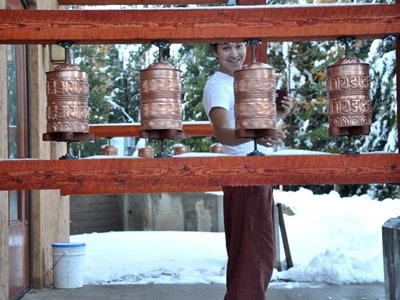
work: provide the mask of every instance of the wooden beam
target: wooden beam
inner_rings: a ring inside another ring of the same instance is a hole
[[[197,4],[208,5],[225,4],[228,2],[225,0],[58,0],[59,5],[84,5],[88,6],[97,5],[184,5]]]
[[[210,9],[151,9],[129,10],[0,10],[0,44],[51,44],[60,41],[73,41],[79,44],[102,44],[149,43],[155,40],[167,40],[173,43],[205,43],[219,41],[241,41],[253,38],[258,38],[264,41],[285,41],[330,40],[343,36],[353,36],[359,38],[380,38],[389,34],[400,34],[400,4],[373,4],[369,5],[344,5],[298,6],[280,7],[274,6],[244,7],[214,7]]]
[[[89,128],[89,132],[94,134],[96,138],[127,137],[140,137],[140,123],[128,124],[124,124],[91,124]],[[195,137],[214,136],[214,130],[209,122],[195,122],[183,122],[183,129],[186,136]]]
[[[28,159],[0,161],[0,190],[19,190],[60,189],[62,194],[92,194],[191,191],[197,191],[217,189],[221,186],[228,185],[249,185],[270,184],[274,185],[331,184],[400,183],[400,154],[392,154],[327,155],[298,155],[282,156],[275,155],[260,157],[240,157],[224,156],[202,157],[179,157],[152,159],[130,158],[89,159],[71,160],[40,160]]]

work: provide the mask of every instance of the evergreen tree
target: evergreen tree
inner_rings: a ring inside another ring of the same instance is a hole
[[[183,70],[181,78],[182,83],[183,103],[183,121],[208,121],[207,117],[205,113],[202,100],[204,87],[207,80],[215,71],[218,67],[218,62],[211,54],[208,48],[208,45],[200,44],[194,45],[183,45],[179,50],[175,59],[175,63],[179,68]],[[200,137],[198,138],[188,138],[183,142],[189,145],[192,151],[203,152],[208,152],[211,144],[216,141],[215,138],[205,137]]]
[[[350,141],[348,137],[332,137],[328,135],[328,117],[326,87],[326,68],[344,56],[344,45],[338,41],[290,43],[271,43],[269,47],[269,63],[277,68],[285,75],[279,81],[279,85],[289,89],[296,100],[292,112],[283,122],[283,128],[289,136],[285,141],[286,147],[290,148],[337,153],[342,153],[349,149],[349,144],[360,152],[385,151],[395,151],[398,143],[393,143],[397,134],[397,124],[396,111],[394,69],[394,44],[388,43],[385,48],[382,41],[358,40],[352,46],[350,56],[369,62],[370,66],[373,123],[371,127],[371,134],[367,136],[355,136]],[[394,196],[398,188],[391,185],[341,185],[335,187],[341,195],[350,195],[368,192],[373,196],[381,199],[388,195]],[[316,192],[327,192],[333,186],[315,186],[310,188]]]
[[[110,82],[108,78],[104,75],[109,66],[115,64],[115,61],[110,62],[109,54],[115,47],[112,45],[81,45],[78,47],[72,47],[75,64],[78,64],[82,71],[84,71],[88,74],[89,86],[89,98],[88,102],[89,110],[89,124],[103,124],[109,122],[109,112],[112,108],[110,104],[105,100],[109,93],[109,86]],[[102,138],[100,139],[96,139],[92,142],[80,142],[71,144],[72,151],[75,155],[84,156],[100,154],[102,145],[107,143],[106,139]]]
[[[118,57],[118,62],[114,65],[119,66],[110,72],[111,84],[111,91],[109,96],[107,99],[113,108],[109,115],[109,121],[112,123],[126,123],[139,122],[140,118],[140,91],[139,84],[140,70],[146,68],[146,51],[148,51],[151,45],[140,45],[133,50],[125,49],[121,46],[120,50],[126,57],[126,63],[123,62],[123,57]]]

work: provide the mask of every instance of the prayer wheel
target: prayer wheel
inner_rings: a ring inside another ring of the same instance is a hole
[[[234,72],[234,86],[235,106],[234,105],[236,137],[242,137],[273,136],[276,129],[276,81],[274,69],[270,65],[263,63],[253,61],[252,63],[244,67],[240,70]]]
[[[152,63],[147,69],[140,71],[141,118],[141,132],[143,137],[147,137],[146,132],[155,132],[163,130],[170,130],[169,136],[163,136],[169,138],[173,138],[175,131],[182,131],[183,126],[182,121],[181,86],[180,75],[181,71],[164,62]]]
[[[82,71],[78,66],[69,64],[64,64],[56,67],[55,70],[46,73],[47,77],[46,89],[47,93],[47,133],[88,133],[89,129],[89,124],[88,120],[89,114],[88,100],[89,90],[88,78],[87,73]]]
[[[328,108],[329,118],[329,134],[332,136],[368,135],[370,131],[370,126],[372,122],[372,116],[370,98],[370,88],[369,65],[356,58],[345,57],[327,68],[327,93],[329,104]]]
[[[138,150],[138,156],[144,158],[154,158],[155,155],[154,150],[150,145],[148,145],[139,149]]]
[[[101,154],[103,155],[114,156],[118,155],[118,150],[115,146],[111,145],[103,145],[101,149]]]
[[[174,144],[173,147],[173,154],[176,155],[180,155],[185,153],[189,153],[190,151],[190,147],[189,145],[185,145],[180,143],[178,144]]]

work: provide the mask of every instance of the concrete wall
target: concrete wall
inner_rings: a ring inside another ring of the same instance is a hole
[[[70,206],[71,234],[95,232],[102,232],[116,230],[164,230],[221,232],[224,230],[223,226],[222,193],[160,193],[162,194],[100,195],[71,196]]]
[[[70,207],[70,234],[77,234],[95,232],[122,231],[123,229],[122,222],[123,224],[121,208],[123,195],[84,195],[80,196],[71,196]]]
[[[168,230],[191,231],[201,231],[218,232],[224,230],[223,225],[222,194],[214,193],[163,193],[159,194],[147,194],[125,195],[123,202],[123,226],[124,230]]]

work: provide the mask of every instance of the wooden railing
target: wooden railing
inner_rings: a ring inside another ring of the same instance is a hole
[[[180,157],[147,159],[135,158],[84,159],[74,160],[40,160],[28,159],[0,161],[0,190],[49,189],[60,189],[62,194],[90,194],[158,192],[197,191],[216,190],[225,185],[253,185],[270,184],[274,185],[313,184],[352,184],[375,183],[400,183],[400,154],[362,154],[360,155],[276,155],[260,157],[238,157],[226,156],[204,157]]]
[[[58,0],[59,5],[144,5],[144,0]],[[218,4],[222,5],[228,3],[224,0],[146,0],[146,5],[187,5],[191,4],[214,5]]]
[[[92,124],[89,128],[89,132],[94,134],[97,139],[101,137],[105,138],[118,137],[140,137],[140,123],[134,123],[132,124]],[[183,122],[183,130],[186,136],[191,137],[195,137],[214,136],[214,132],[212,127],[209,122]]]

